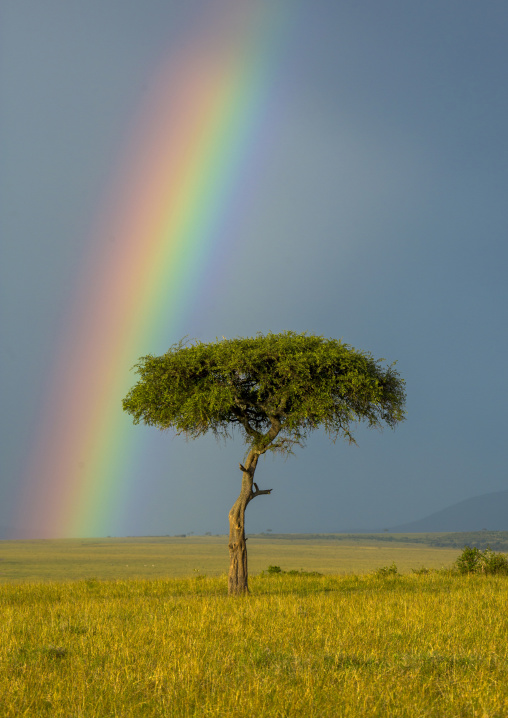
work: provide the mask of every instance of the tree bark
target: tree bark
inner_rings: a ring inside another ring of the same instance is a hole
[[[271,493],[271,489],[261,491],[253,479],[259,456],[258,452],[251,450],[244,465],[240,464],[242,472],[242,485],[240,493],[229,513],[229,541],[230,563],[228,581],[228,595],[243,595],[249,593],[248,582],[248,575],[247,552],[245,532],[245,510],[249,502],[258,495]]]
[[[247,551],[245,533],[245,510],[253,495],[253,478],[259,456],[251,450],[248,456],[244,466],[240,465],[242,472],[242,484],[240,493],[229,513],[229,543],[230,563],[228,581],[228,595],[239,595],[248,593],[248,576]]]
[[[245,504],[241,501],[241,494],[229,513],[229,543],[230,563],[228,579],[228,595],[240,595],[248,593],[248,576],[247,553],[246,541],[244,525]]]

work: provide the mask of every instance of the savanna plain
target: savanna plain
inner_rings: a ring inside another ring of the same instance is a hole
[[[0,542],[0,717],[119,718],[236,716],[240,717],[445,716],[477,716],[487,718],[508,716],[508,576],[499,575],[458,574],[452,567],[461,550],[456,546],[473,541],[467,536],[433,538],[398,536],[250,537],[250,595],[240,598],[227,597],[227,548],[225,536]]]

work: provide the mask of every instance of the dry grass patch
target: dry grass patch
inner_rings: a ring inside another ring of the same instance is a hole
[[[341,716],[504,716],[508,714],[508,623],[505,619],[507,577],[459,576],[434,574],[399,576],[309,576],[267,575],[252,578],[252,595],[237,600],[226,597],[226,577],[162,580],[96,581],[1,586],[0,713],[3,717],[126,718],[181,716],[306,716],[323,718]]]

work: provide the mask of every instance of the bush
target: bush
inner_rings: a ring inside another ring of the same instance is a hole
[[[504,554],[494,552],[488,547],[482,551],[476,547],[470,547],[466,545],[462,553],[454,563],[460,574],[476,573],[477,574],[508,574],[508,557]]]
[[[394,562],[389,566],[381,567],[375,571],[376,575],[381,576],[391,576],[396,575],[398,574],[398,570],[396,565]]]
[[[277,574],[282,572],[281,567],[279,566],[275,566],[269,565],[267,571],[268,574]]]

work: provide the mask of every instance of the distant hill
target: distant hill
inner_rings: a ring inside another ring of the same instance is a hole
[[[464,500],[419,520],[391,528],[390,532],[395,533],[466,532],[481,531],[485,529],[489,531],[508,531],[508,490],[478,496]]]

